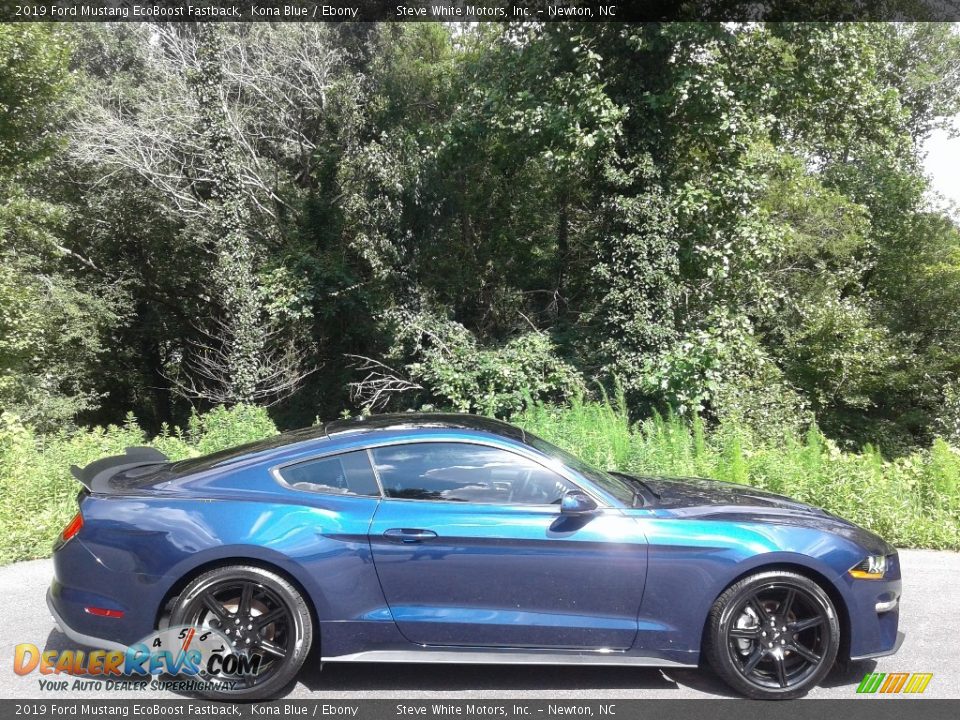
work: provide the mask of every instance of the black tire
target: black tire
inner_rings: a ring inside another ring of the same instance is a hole
[[[787,571],[765,571],[751,575],[733,584],[718,597],[709,614],[704,650],[708,661],[718,675],[737,692],[754,699],[790,699],[802,696],[823,679],[834,665],[840,642],[840,626],[835,608],[828,595],[817,583],[802,575]]]
[[[211,699],[236,701],[272,698],[291,683],[306,659],[313,643],[314,628],[309,607],[300,592],[281,575],[256,566],[236,565],[213,569],[195,578],[174,601],[170,617],[170,625],[213,628],[225,634],[231,645],[241,654],[249,650],[261,656],[261,670],[255,675],[233,676],[217,676],[203,675],[197,678],[214,684],[212,689],[202,690],[198,694]]]

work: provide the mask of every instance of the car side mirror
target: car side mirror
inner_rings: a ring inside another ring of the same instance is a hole
[[[591,497],[581,490],[570,490],[565,493],[561,501],[561,514],[568,515],[582,515],[590,513],[594,511],[598,508],[597,504]]]

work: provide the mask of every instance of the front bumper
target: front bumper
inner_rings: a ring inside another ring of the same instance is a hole
[[[849,659],[852,661],[858,661],[882,657],[895,654],[900,648],[904,641],[905,637],[905,633],[897,630],[895,643],[892,648],[862,655],[853,656]]]
[[[850,624],[850,643],[848,656],[852,661],[886,656],[896,653],[903,643],[904,635],[899,629],[900,602],[902,593],[902,582],[898,555],[894,553],[889,556],[890,565],[886,577],[880,580],[846,578],[848,585],[844,592]]]

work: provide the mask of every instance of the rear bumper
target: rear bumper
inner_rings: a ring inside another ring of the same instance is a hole
[[[116,572],[109,569],[94,556],[80,538],[74,538],[55,550],[53,555],[54,577],[47,593],[47,604],[64,633],[76,642],[106,649],[124,648],[148,635],[154,628],[153,624],[162,590],[156,578],[132,572]],[[123,613],[115,618],[95,615],[87,611],[88,606]]]
[[[54,603],[52,589],[48,589],[46,595],[46,600],[48,608],[55,622],[60,629],[68,638],[81,645],[91,647],[98,649],[127,651],[128,647],[124,644],[86,634],[70,626],[63,618]]]

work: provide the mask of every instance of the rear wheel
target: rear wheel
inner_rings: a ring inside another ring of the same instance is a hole
[[[839,646],[840,632],[836,611],[828,595],[820,586],[805,576],[785,571],[767,571],[749,576],[731,586],[716,600],[709,617],[705,653],[713,668],[730,686],[748,697],[762,699],[788,699],[801,696],[823,679],[834,664]]]
[[[217,699],[267,698],[278,692],[291,682],[305,661],[313,640],[313,626],[308,606],[299,591],[282,576],[259,567],[238,565],[218,568],[200,575],[187,586],[174,603],[170,618],[170,625],[212,629],[224,637],[228,651],[239,657],[260,658],[255,673],[243,672],[223,673],[223,665],[218,664],[216,673],[204,672],[200,678],[211,688],[202,692],[204,696]]]

